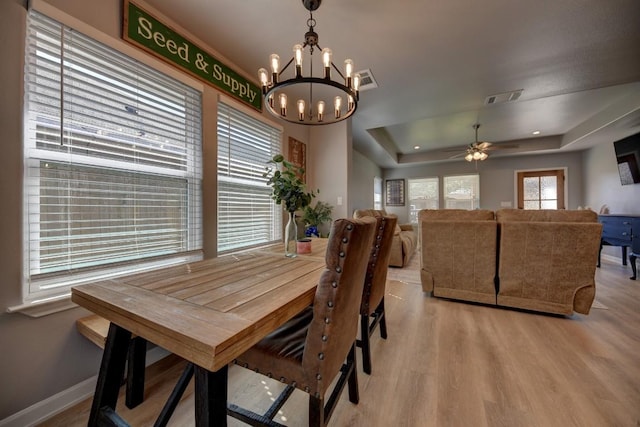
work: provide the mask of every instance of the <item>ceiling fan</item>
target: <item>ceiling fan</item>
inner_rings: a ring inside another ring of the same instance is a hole
[[[474,161],[481,161],[486,160],[489,156],[488,151],[491,150],[505,148],[517,148],[517,145],[510,145],[492,146],[492,143],[484,141],[482,142],[478,141],[478,130],[480,126],[480,123],[476,123],[472,126],[475,130],[475,142],[468,145],[464,152],[452,156],[451,159],[463,156],[465,160],[469,162]],[[456,149],[457,152],[460,149]]]
[[[488,158],[487,151],[492,144],[489,142],[478,142],[478,130],[481,124],[477,123],[473,125],[475,132],[475,142],[472,143],[467,147],[466,152],[464,159],[469,162],[478,160],[482,161]]]

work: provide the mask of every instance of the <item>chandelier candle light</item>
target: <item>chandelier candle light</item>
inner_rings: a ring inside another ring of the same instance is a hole
[[[328,48],[321,48],[318,42],[318,35],[314,30],[316,23],[312,13],[319,8],[322,0],[302,0],[303,5],[310,12],[310,17],[307,21],[308,29],[305,35],[305,40],[303,44],[297,44],[293,46],[293,56],[285,66],[281,69],[280,57],[275,53],[270,56],[271,74],[264,68],[258,69],[258,74],[265,100],[265,105],[268,111],[275,116],[293,123],[308,125],[321,125],[335,123],[349,118],[356,111],[359,95],[360,75],[355,73],[353,61],[349,59],[344,60],[344,76],[332,61],[332,51]],[[323,77],[313,77],[313,54],[316,49],[321,50],[322,70]],[[303,76],[303,68],[304,50],[309,47],[309,73],[307,77]],[[295,74],[286,80],[282,80],[283,75],[293,62],[295,66]],[[295,114],[288,110],[288,102],[290,98],[297,99]],[[338,74],[344,83],[331,79],[332,69]],[[333,112],[327,112],[328,103],[333,103]],[[346,99],[346,104],[343,99],[343,95]]]

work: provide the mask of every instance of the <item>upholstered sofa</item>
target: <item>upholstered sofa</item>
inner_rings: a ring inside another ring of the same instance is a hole
[[[595,273],[602,226],[597,221],[597,213],[590,211],[500,209],[495,212],[482,210],[472,211],[447,210],[419,212],[422,253],[421,258],[421,278],[423,289],[436,296],[557,314],[588,313],[595,297]]]
[[[398,224],[395,229],[389,261],[389,266],[398,267],[403,267],[407,265],[411,259],[417,248],[418,236],[414,228],[411,224]],[[385,210],[380,210],[369,209],[365,210],[355,210],[353,216],[355,219],[367,216],[396,216],[392,214],[387,214]]]

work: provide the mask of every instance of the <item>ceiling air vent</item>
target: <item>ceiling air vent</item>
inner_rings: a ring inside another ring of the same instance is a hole
[[[490,105],[508,102],[516,101],[522,95],[523,89],[492,95],[486,97],[484,103],[486,105]]]
[[[361,79],[359,91],[363,91],[379,87],[374,78],[372,72],[368,69],[364,69],[366,70],[357,71],[356,74],[360,74]]]

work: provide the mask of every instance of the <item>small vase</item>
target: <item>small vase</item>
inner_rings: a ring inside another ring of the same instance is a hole
[[[297,225],[295,219],[295,212],[289,212],[289,220],[285,228],[285,257],[297,257]]]
[[[312,225],[311,225],[306,228],[305,233],[306,237],[317,236],[315,237],[320,237],[319,234],[317,227],[318,226]]]

